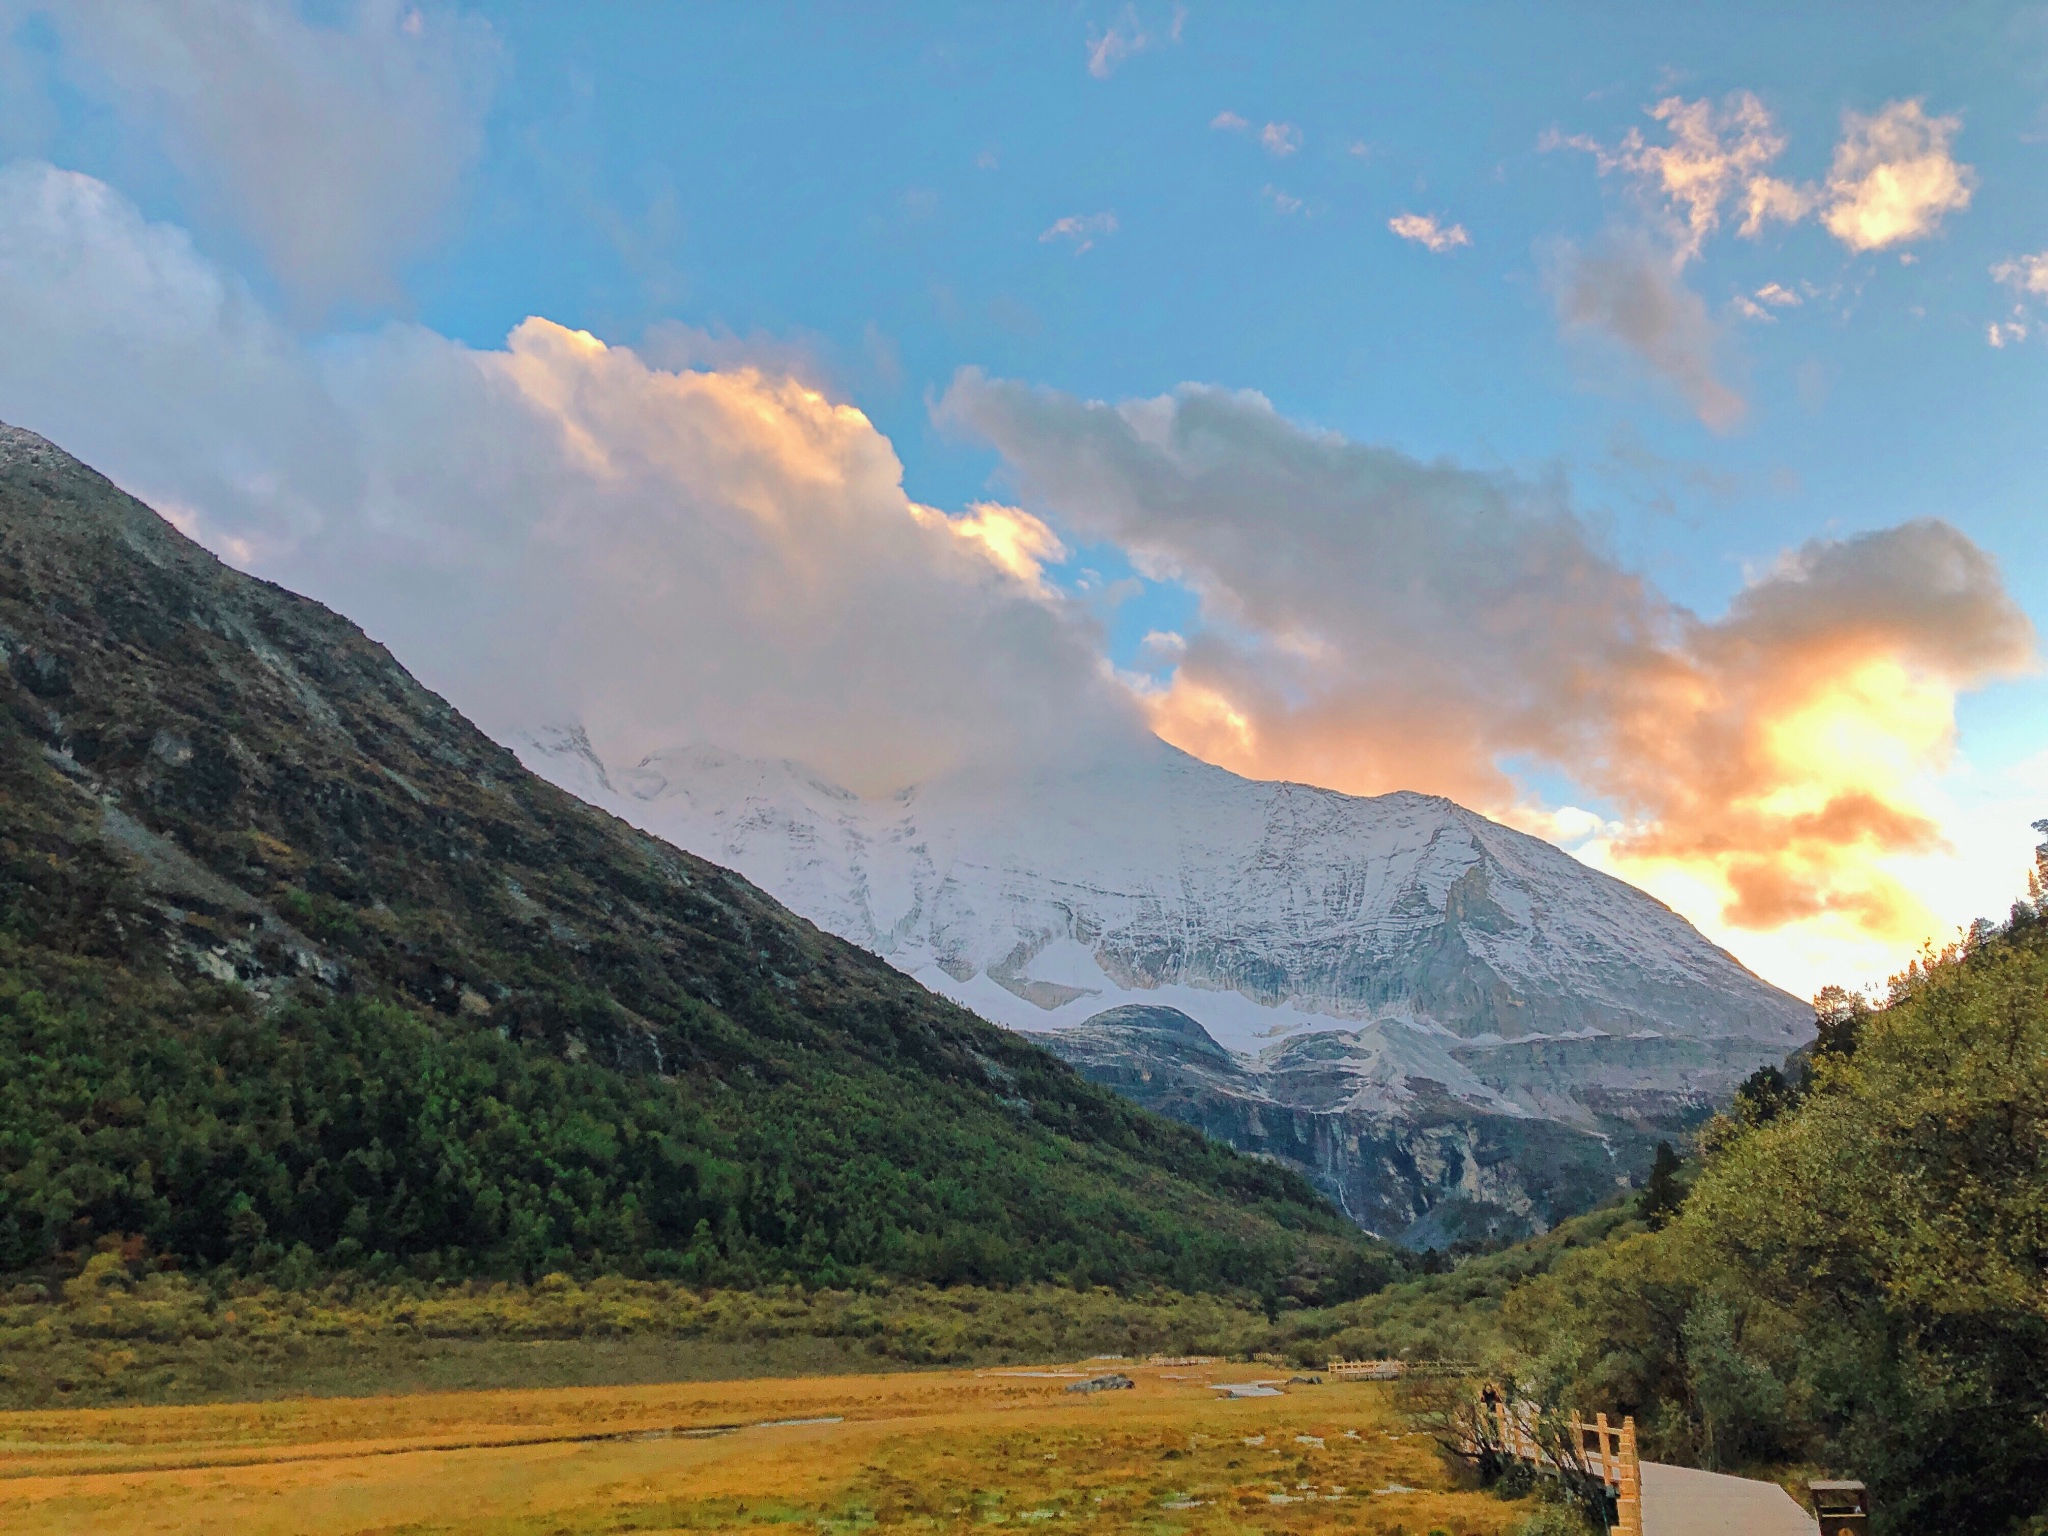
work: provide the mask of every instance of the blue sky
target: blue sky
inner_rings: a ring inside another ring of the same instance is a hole
[[[1335,712],[1371,713],[1387,637],[1359,631],[1333,588],[1302,585],[1298,607],[1327,668],[1251,674],[1283,644],[1284,572],[1239,590],[1220,553],[1164,526],[1180,487],[1069,476],[1052,420],[998,391],[948,395],[963,368],[1069,402],[1154,400],[1190,383],[1259,394],[1294,452],[1320,435],[1517,486],[1511,497],[1561,504],[1601,561],[1654,591],[1656,612],[1714,623],[1797,548],[1940,519],[1996,572],[1976,598],[2048,625],[2048,547],[2042,511],[2048,343],[2048,233],[2048,7],[1209,6],[327,5],[177,0],[138,23],[133,7],[0,2],[0,159],[88,177],[153,229],[184,232],[194,269],[230,285],[328,392],[402,329],[492,356],[533,315],[674,370],[786,372],[863,413],[900,460],[908,498],[954,515],[983,498],[1024,507],[1063,541],[1032,575],[1136,689],[1172,690],[1177,639],[1231,644],[1202,674],[1245,714],[1328,704],[1300,750],[1210,751],[1232,766],[1378,790],[1396,778],[1482,801],[1655,888],[1774,976],[1882,973],[1881,956],[1999,902],[1996,870],[2023,868],[2029,796],[2048,815],[2048,684],[1997,622],[1954,646],[1914,630],[1899,665],[1941,674],[1913,725],[1886,726],[1875,704],[1845,737],[1898,755],[1871,792],[1942,826],[1947,850],[1859,835],[1813,858],[1880,863],[1921,898],[1912,919],[1876,923],[1852,879],[1797,918],[1729,923],[1728,869],[1615,853],[1615,829],[1676,822],[1680,814],[1527,730],[1475,726],[1475,761],[1451,771],[1441,750],[1332,771]],[[0,415],[53,432],[139,490],[182,504],[215,546],[339,600],[356,590],[315,546],[285,551],[286,508],[339,499],[310,462],[255,476],[202,423],[174,454],[65,399],[125,344],[112,321],[51,341],[44,362],[0,372]],[[1666,156],[1685,111],[1709,136],[1720,185],[1702,224]],[[296,486],[264,507],[207,500],[226,481]],[[1741,229],[1759,183],[1782,189],[1785,213]],[[1244,505],[1270,542],[1293,538],[1283,506]],[[1827,798],[1827,779],[1758,788],[1760,796]],[[1932,744],[1927,708],[1958,722],[1953,756]],[[434,677],[434,637],[401,656]],[[1885,208],[1872,172],[1908,183]]]
[[[629,341],[660,320],[803,347],[898,445],[914,495],[951,505],[989,490],[990,456],[935,428],[925,404],[965,363],[1101,399],[1156,394],[1185,379],[1259,390],[1288,417],[1469,465],[1564,470],[1628,556],[1684,601],[1712,611],[1788,539],[1932,514],[1953,518],[1999,555],[2015,593],[2048,594],[2041,498],[2048,377],[2037,348],[1989,349],[1984,328],[2008,309],[1990,268],[2048,238],[2048,13],[2005,7],[1945,16],[1907,6],[1869,27],[1863,7],[1755,7],[1645,18],[1599,7],[1364,8],[1347,6],[1190,10],[1172,42],[1173,7],[909,7],[878,23],[868,7],[519,7],[488,11],[511,55],[496,128],[460,235],[413,275],[415,313],[436,328],[486,346],[531,312]],[[1663,95],[1718,98],[1739,88],[1765,95],[1789,138],[1788,170],[1823,173],[1844,112],[1911,97],[1964,119],[1956,150],[1983,178],[1970,210],[1909,251],[1853,254],[1812,226],[1713,245],[1696,283],[1712,308],[1773,281],[1841,291],[1773,324],[1727,323],[1722,365],[1752,402],[1740,429],[1715,434],[1633,369],[1561,338],[1543,273],[1546,251],[1629,215],[1584,154],[1538,148],[1547,130],[1618,140]],[[1393,237],[1387,219],[1414,210],[1462,224],[1474,242],[1444,258]],[[1153,39],[1101,79],[1087,71],[1089,40],[1115,27]],[[1086,252],[1038,237],[1063,217],[1115,216]],[[1986,734],[2037,747],[2018,699],[1972,722]],[[1268,121],[1296,127],[1301,148],[1277,157],[1256,142]],[[1254,133],[1212,129],[1221,112],[1239,113]],[[2038,720],[2048,695],[2021,687]]]

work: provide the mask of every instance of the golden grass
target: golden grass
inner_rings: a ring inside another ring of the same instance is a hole
[[[435,1394],[231,1405],[0,1414],[0,1527],[11,1535],[224,1532],[237,1536],[443,1533],[575,1536],[605,1532],[841,1533],[1015,1529],[1199,1536],[1230,1531],[1498,1535],[1523,1513],[1519,1507],[1458,1485],[1426,1437],[1403,1433],[1382,1387],[1368,1384],[1295,1385],[1284,1396],[1228,1401],[1204,1384],[1258,1376],[1259,1367],[1172,1371],[1125,1367],[1137,1389],[1085,1396],[1064,1392],[1067,1379],[965,1372],[747,1381],[673,1386]]]

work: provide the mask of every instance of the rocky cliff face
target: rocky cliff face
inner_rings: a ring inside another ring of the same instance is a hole
[[[1587,1101],[1593,1113],[1567,1121],[1537,1115],[1487,1111],[1420,1074],[1407,1077],[1405,1101],[1391,1108],[1359,1067],[1372,1058],[1372,1042],[1349,1030],[1307,1033],[1253,1058],[1232,1055],[1177,1009],[1126,1005],[1045,1037],[1047,1045],[1095,1081],[1232,1144],[1297,1168],[1362,1228],[1398,1234],[1412,1246],[1445,1246],[1462,1238],[1502,1238],[1541,1229],[1610,1195],[1646,1162],[1657,1138],[1680,1134],[1710,1111],[1708,1095],[1664,1094],[1645,1103],[1589,1086],[1596,1073],[1586,1060],[1556,1059],[1562,1087]]]
[[[790,763],[752,761],[702,747],[606,766],[574,730],[545,733],[518,744],[528,765],[637,824],[741,871],[799,911],[999,1023],[1038,1033],[1091,1076],[1231,1142],[1303,1167],[1363,1226],[1421,1243],[1469,1226],[1504,1231],[1538,1229],[1637,1173],[1656,1138],[1682,1133],[1758,1065],[1783,1058],[1811,1029],[1808,1009],[1752,974],[1659,902],[1543,843],[1434,796],[1356,798],[1301,785],[1251,782],[1152,742],[1029,773],[962,775],[879,799],[857,796]],[[1161,1031],[1159,1009],[1188,1023]]]

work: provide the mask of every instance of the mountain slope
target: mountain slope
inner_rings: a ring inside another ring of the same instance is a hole
[[[602,764],[578,731],[554,731],[520,743],[528,764],[643,827],[738,869],[821,926],[874,949],[932,987],[1011,1027],[1041,1032],[1092,1075],[1153,1106],[1300,1167],[1365,1226],[1433,1242],[1473,1224],[1491,1231],[1530,1230],[1589,1204],[1644,1164],[1655,1141],[1698,1122],[1756,1066],[1780,1059],[1810,1032],[1811,1011],[1748,972],[1661,903],[1541,842],[1438,798],[1405,793],[1363,799],[1296,784],[1250,782],[1157,743],[1013,776],[961,775],[880,799],[855,796],[789,763],[755,762],[703,747],[661,753],[627,769]],[[1159,1054],[1157,1032],[1131,1031],[1103,1015],[1125,1006],[1178,1009],[1240,1060],[1235,1069],[1199,1072]]]
[[[404,1265],[439,1273],[667,1262],[726,1283],[872,1272],[996,1282],[1040,1278],[1327,1294],[1368,1282],[1375,1260],[1299,1179],[1131,1108],[1031,1045],[928,993],[882,962],[792,916],[737,876],[641,834],[530,775],[352,626],[315,603],[229,570],[115,487],[32,434],[0,427],[0,1242],[0,1269],[31,1267],[111,1231],[131,1232],[192,1262]]]

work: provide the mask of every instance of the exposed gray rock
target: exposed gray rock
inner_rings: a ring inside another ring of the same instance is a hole
[[[1304,1035],[1253,1058],[1234,1057],[1178,1009],[1124,1006],[1043,1038],[1048,1046],[1092,1079],[1238,1147],[1279,1160],[1303,1172],[1359,1225],[1418,1247],[1445,1246],[1462,1238],[1512,1236],[1543,1229],[1611,1194],[1645,1166],[1657,1138],[1681,1136],[1712,1109],[1711,1096],[1649,1089],[1634,1092],[1585,1088],[1602,1070],[1595,1052],[1560,1052],[1547,1064],[1566,1073],[1554,1086],[1555,1101],[1579,1123],[1536,1115],[1478,1112],[1423,1076],[1407,1078],[1408,1102],[1391,1111],[1357,1077],[1363,1043],[1355,1032]],[[1530,1055],[1550,1056],[1543,1041]]]
[[[1759,1065],[1781,1060],[1811,1034],[1811,1011],[1751,973],[1662,903],[1540,841],[1437,797],[1400,793],[1365,799],[1295,784],[1247,781],[1153,741],[1030,772],[965,774],[883,797],[859,797],[789,762],[760,762],[694,747],[608,767],[574,729],[517,743],[530,766],[642,827],[739,870],[795,909],[996,1021],[1039,1034],[1096,1079],[1242,1147],[1301,1166],[1365,1228],[1435,1242],[1468,1230],[1528,1231],[1596,1201],[1645,1167],[1655,1141],[1690,1129]]]

